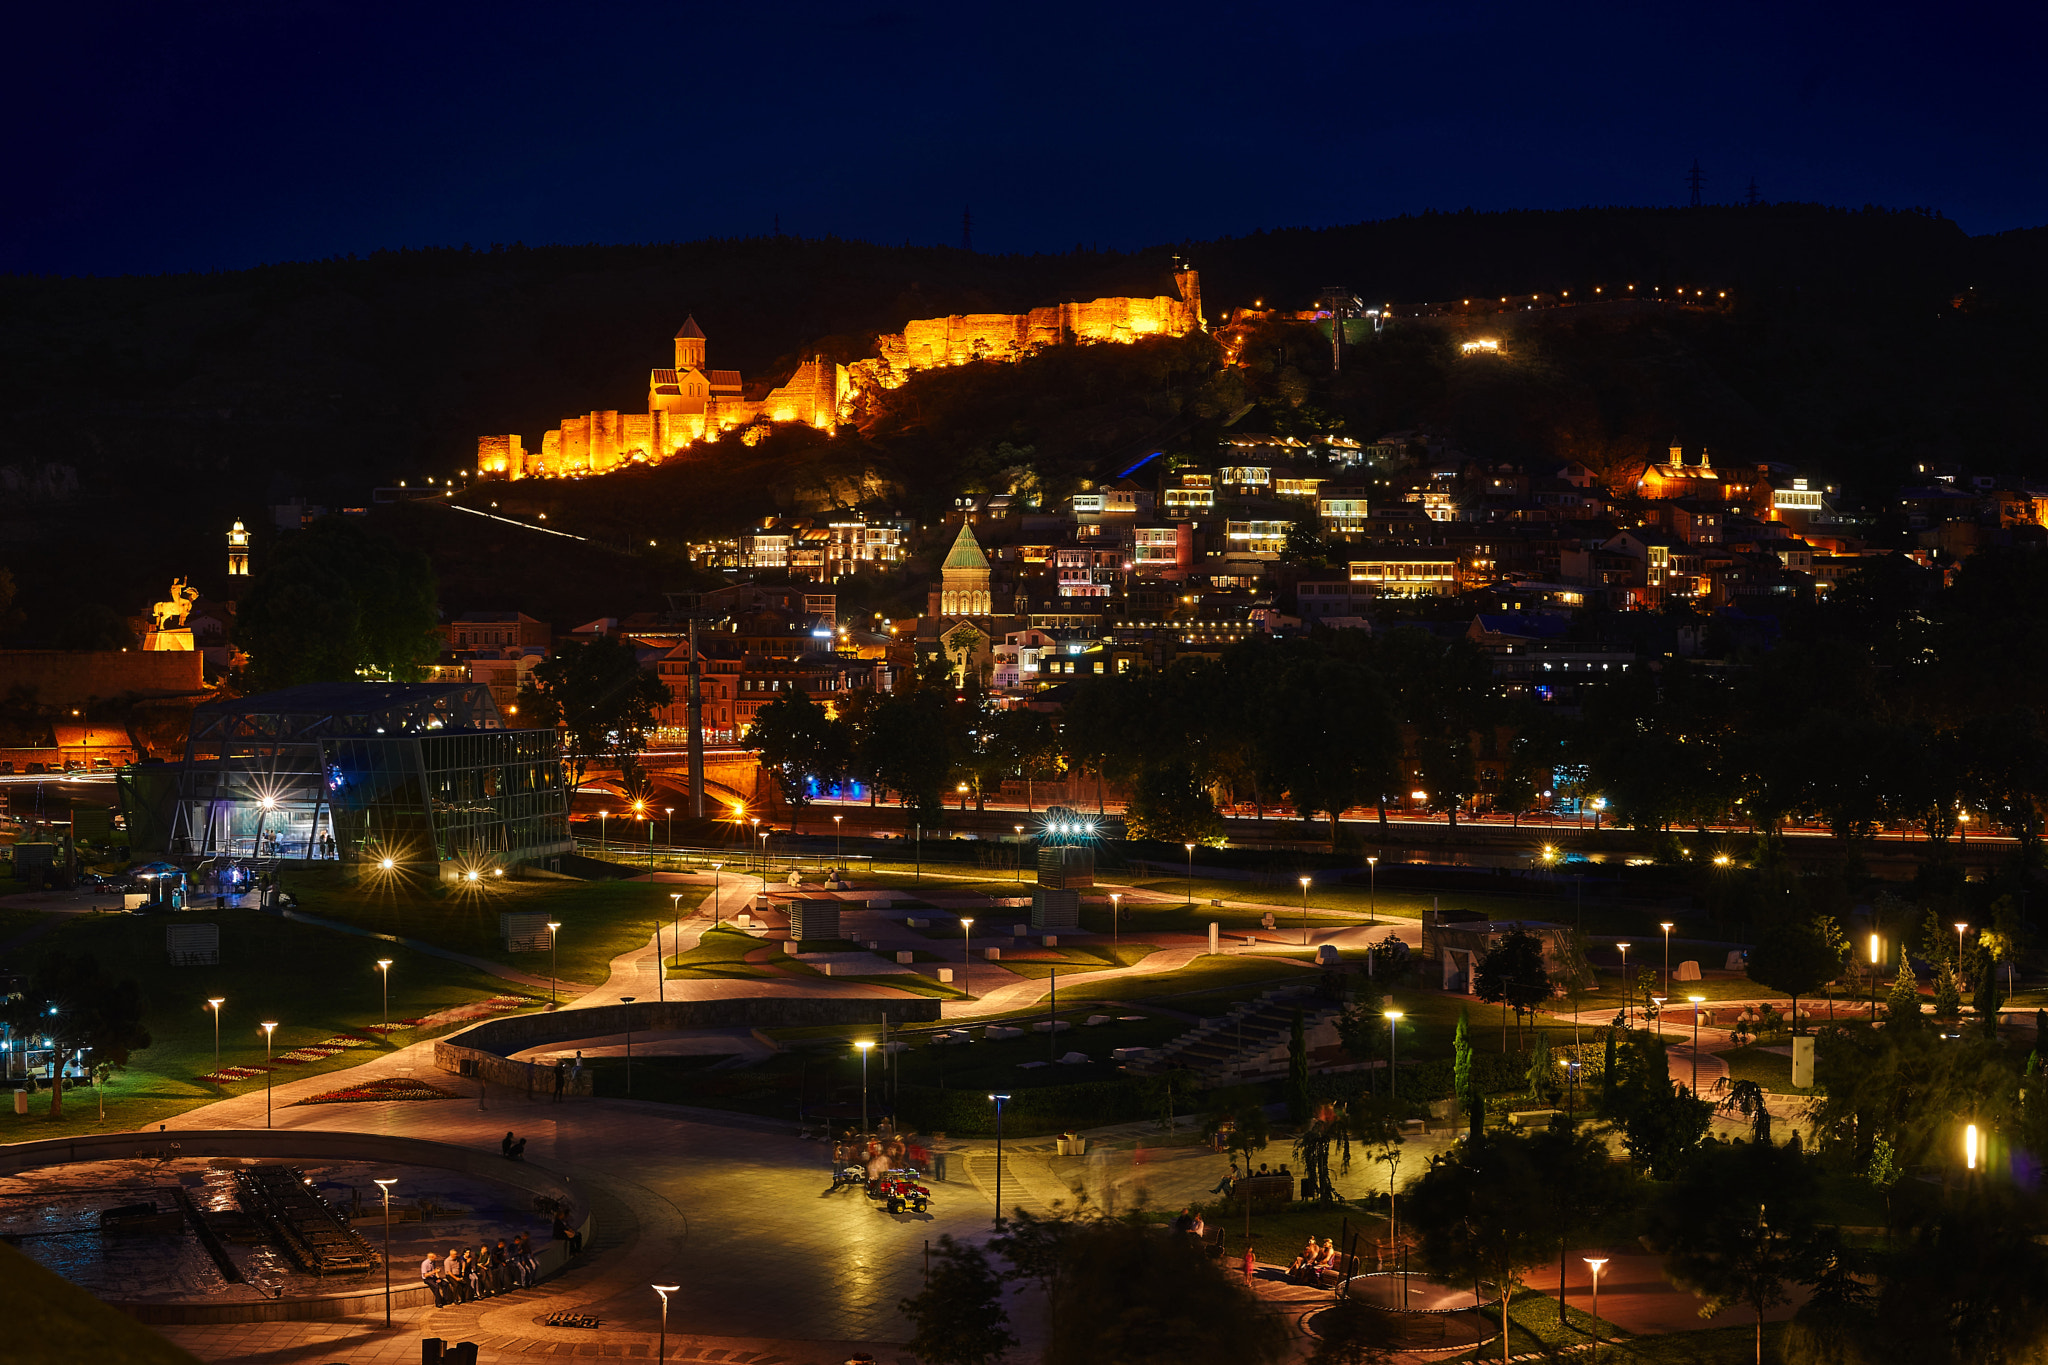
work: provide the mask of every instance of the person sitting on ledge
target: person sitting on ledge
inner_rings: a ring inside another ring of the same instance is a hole
[[[537,1271],[537,1266],[528,1234],[523,1231],[518,1235],[513,1244],[514,1263],[519,1269],[522,1287],[532,1287]]]
[[[422,1282],[429,1290],[437,1307],[447,1305],[453,1297],[447,1282],[440,1272],[440,1265],[431,1250],[426,1255],[420,1265],[419,1276]]]
[[[1314,1276],[1316,1263],[1320,1253],[1320,1248],[1315,1238],[1310,1235],[1303,1250],[1291,1263],[1286,1273],[1289,1280],[1293,1282],[1312,1282]]]

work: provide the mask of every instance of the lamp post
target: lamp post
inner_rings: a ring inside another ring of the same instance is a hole
[[[1629,1027],[1631,1022],[1632,993],[1629,987],[1629,980],[1626,954],[1629,946],[1626,942],[1617,945],[1620,952],[1623,970],[1624,982],[1624,1028]]]
[[[1022,860],[1022,849],[1024,845],[1024,825],[1018,824],[1013,827],[1017,840],[1017,873],[1016,880],[1021,884]]]
[[[1601,1339],[1598,1314],[1598,1293],[1599,1277],[1601,1270],[1607,1262],[1607,1258],[1582,1258],[1590,1268],[1592,1279],[1592,1325],[1594,1358],[1597,1359],[1597,1352]]]
[[[550,1009],[555,1007],[557,999],[556,941],[561,924],[557,922],[548,922],[551,978],[550,995]]]
[[[214,1012],[215,1018],[214,1030],[215,1036],[215,1057],[214,1078],[217,1090],[224,1094],[224,1083],[220,1069],[220,1010],[225,998],[209,998],[206,1005]]]
[[[1367,857],[1369,872],[1369,927],[1376,925],[1376,864],[1379,858],[1375,855]]]
[[[1696,1099],[1698,1093],[1699,1021],[1700,1005],[1705,1001],[1703,996],[1695,994],[1687,997],[1692,1006],[1693,1025],[1692,1092]]]
[[[1300,876],[1299,881],[1302,892],[1302,923],[1303,945],[1307,946],[1309,942],[1309,922],[1308,892],[1311,882],[1310,876]]]
[[[843,866],[843,858],[841,837],[842,831],[843,814],[834,814],[832,818],[835,828],[835,867]]]
[[[1184,846],[1186,850],[1187,862],[1186,884],[1187,898],[1187,904],[1192,907],[1192,853],[1195,847],[1194,842],[1187,842]]]
[[[626,1039],[626,1093],[629,1098],[631,1094],[631,1031],[630,1011],[626,1017],[625,1035]],[[619,1000],[621,1004],[629,1005],[637,998],[632,996],[620,996]]]
[[[601,825],[600,852],[601,857],[605,855],[607,849],[608,811],[600,811],[600,818]]]
[[[388,1034],[389,1029],[388,1010],[388,975],[393,959],[378,959],[375,964],[380,971],[382,984],[382,1022],[384,1031]]]
[[[971,999],[973,994],[967,990],[967,979],[968,969],[971,958],[971,927],[974,922],[972,917],[961,917],[961,923],[963,934],[963,949],[962,990]]]
[[[1110,898],[1112,902],[1113,956],[1120,964],[1120,909],[1121,893],[1111,893]]]
[[[1958,948],[1955,969],[1955,975],[1960,989],[1962,981],[1964,935],[1969,925],[1963,922],[1955,922],[1958,939]]]
[[[654,936],[654,944],[656,948],[657,992],[658,1002],[665,1002],[665,965],[659,921],[653,921]]]
[[[664,807],[665,819],[665,843],[672,853],[674,848],[673,839],[673,807]]]
[[[271,1094],[272,1068],[271,1062],[273,1033],[278,1024],[274,1021],[263,1022],[260,1026],[264,1032],[266,1043],[266,1129],[272,1126]]]
[[[1976,1123],[1969,1123],[1964,1127],[1966,1170],[1974,1172],[1977,1167],[1979,1152],[1979,1131]]]
[[[1670,962],[1669,960],[1670,936],[1674,926],[1672,922],[1664,922],[1659,925],[1664,934],[1664,991],[1667,997],[1671,992]]]
[[[874,1044],[871,1040],[856,1040],[855,1045],[861,1058],[862,1066],[862,1132],[864,1136],[871,1131],[869,1119],[868,1057]]]
[[[385,1321],[388,1328],[391,1324],[390,1235],[390,1189],[396,1182],[396,1178],[374,1179],[382,1192],[384,1211],[384,1243]]]
[[[989,1097],[996,1107],[997,1155],[994,1230],[999,1234],[1003,1224],[1001,1195],[1003,1162],[1002,1155],[1003,1138],[1002,1133],[1003,1103],[1011,1097],[1007,1094],[997,1094],[992,1093]]]
[[[680,1285],[651,1285],[660,1297],[661,1303],[661,1319],[658,1361],[665,1362],[666,1356],[665,1352],[666,1324],[668,1312],[668,1295],[679,1290]]]
[[[1404,1016],[1403,1010],[1389,1009],[1384,1011],[1389,1026],[1390,1040],[1390,1098],[1397,1096],[1398,1072],[1397,1074],[1398,1046],[1397,1024]]]
[[[718,927],[720,914],[719,899],[721,884],[723,862],[712,864],[714,872],[714,894],[712,899],[714,920],[714,928]]]
[[[679,959],[681,954],[680,941],[679,904],[682,893],[671,893],[672,909],[672,931],[671,940],[675,943]],[[660,970],[662,978],[665,982],[666,964],[664,959],[660,964]]]
[[[758,817],[750,817],[751,831],[754,836],[754,840],[749,847],[749,862],[752,863],[754,853],[759,844],[759,829],[760,821]]]
[[[965,813],[969,787],[967,783],[963,782],[956,785],[956,791],[959,797],[961,812]]]

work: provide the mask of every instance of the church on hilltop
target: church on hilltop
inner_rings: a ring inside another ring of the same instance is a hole
[[[758,422],[800,422],[828,431],[836,422],[847,382],[846,368],[817,357],[802,362],[789,381],[758,400],[746,399],[740,371],[708,368],[706,335],[691,315],[673,338],[674,364],[649,371],[646,412],[597,411],[565,419],[543,435],[539,450],[527,448],[520,434],[482,436],[478,440],[477,473],[507,477],[570,477],[608,472],[636,463],[651,463],[670,458],[691,445]]]

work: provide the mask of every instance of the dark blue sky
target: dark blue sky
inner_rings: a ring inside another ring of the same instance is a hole
[[[2048,8],[2028,6],[1611,5],[1413,3],[1404,6],[1020,4],[375,4],[352,0],[210,0],[194,5],[81,5],[12,24],[0,119],[10,193],[0,211],[0,271],[98,274],[215,268],[427,244],[675,240],[784,231],[957,244],[962,204],[973,205],[977,249],[999,251],[1142,244],[1440,209],[1685,203],[1685,168],[1698,158],[1710,200],[1738,200],[1753,174],[1765,198],[1939,208],[1974,234],[2048,223]]]

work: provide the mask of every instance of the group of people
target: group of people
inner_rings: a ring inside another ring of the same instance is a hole
[[[437,1306],[466,1302],[530,1285],[537,1270],[528,1236],[522,1233],[510,1241],[501,1238],[496,1244],[482,1243],[473,1251],[451,1249],[444,1260],[429,1252],[420,1265],[420,1278],[433,1295]]]
[[[522,1160],[527,1140],[523,1137],[515,1139],[514,1132],[508,1131],[501,1141],[501,1155],[512,1160]]]
[[[1307,1239],[1305,1247],[1289,1267],[1286,1278],[1293,1283],[1315,1286],[1320,1285],[1325,1274],[1336,1275],[1340,1272],[1340,1254],[1334,1246],[1332,1239],[1324,1238],[1320,1243],[1312,1236]]]
[[[1288,1166],[1284,1162],[1277,1172],[1270,1170],[1266,1163],[1261,1162],[1255,1171],[1250,1169],[1248,1161],[1245,1168],[1241,1169],[1237,1160],[1233,1156],[1228,1173],[1211,1189],[1209,1193],[1225,1196],[1232,1194],[1240,1181],[1247,1178],[1277,1176],[1292,1180],[1293,1176]]]

